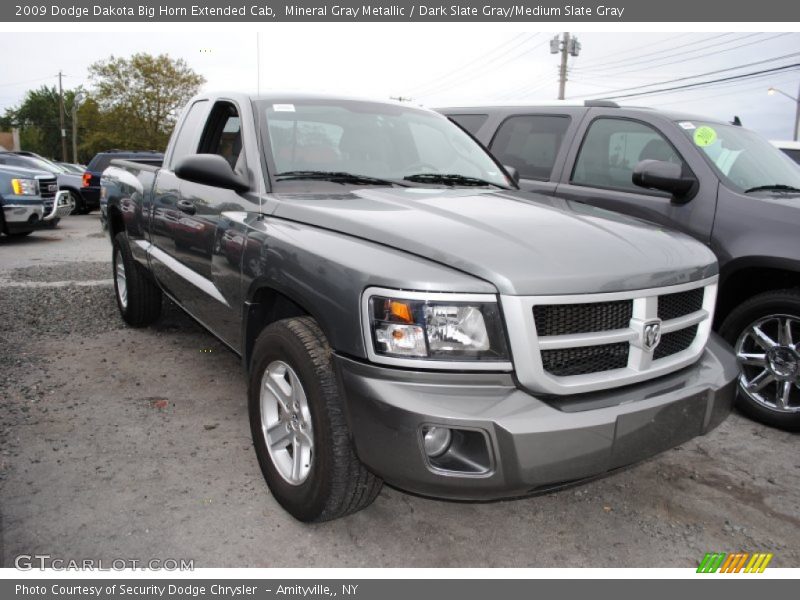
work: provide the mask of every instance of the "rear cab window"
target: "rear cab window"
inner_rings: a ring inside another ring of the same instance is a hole
[[[449,114],[448,117],[472,135],[475,136],[479,130],[488,119],[488,114]]]
[[[571,120],[568,115],[522,115],[508,117],[498,129],[489,148],[503,165],[514,167],[522,179],[531,179],[545,181],[550,180],[555,162]]]

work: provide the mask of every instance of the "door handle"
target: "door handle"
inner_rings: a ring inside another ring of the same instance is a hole
[[[196,208],[193,202],[183,199],[178,201],[176,205],[179,210],[187,214],[192,215],[196,214]]]

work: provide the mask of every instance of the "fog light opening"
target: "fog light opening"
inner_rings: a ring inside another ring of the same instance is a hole
[[[424,449],[428,457],[435,458],[443,455],[450,447],[452,440],[452,434],[450,428],[441,427],[427,426],[423,428],[423,435]]]

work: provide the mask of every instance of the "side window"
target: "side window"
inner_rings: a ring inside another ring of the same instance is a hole
[[[559,150],[570,122],[570,117],[566,116],[531,115],[511,117],[505,120],[492,140],[491,151],[502,164],[515,167],[523,179],[549,180]]]
[[[172,169],[180,159],[187,155],[198,153],[197,152],[198,135],[203,123],[202,122],[205,114],[208,101],[205,100],[194,103],[184,119],[174,145],[171,160]]]
[[[488,115],[484,114],[459,114],[455,115],[446,115],[468,132],[474,136],[483,124],[487,121]]]
[[[637,162],[648,159],[666,161],[682,166],[682,160],[673,147],[660,133],[653,128],[640,122],[611,118],[600,118],[592,123],[583,141],[572,175],[572,184],[635,191],[640,192],[644,190],[632,183],[632,174]]]
[[[220,155],[227,160],[231,167],[235,169],[242,150],[242,140],[241,121],[236,107],[228,102],[218,102],[213,107],[200,143],[200,152]]]

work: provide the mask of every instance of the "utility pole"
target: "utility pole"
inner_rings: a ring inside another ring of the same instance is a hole
[[[567,78],[568,66],[568,56],[576,57],[580,54],[581,45],[576,37],[571,36],[569,32],[564,32],[561,41],[557,35],[551,40],[550,47],[551,54],[561,54],[561,60],[559,70],[559,86],[558,99],[561,100],[565,99],[565,90]]]
[[[59,82],[59,106],[60,128],[62,151],[62,159],[64,162],[68,162],[67,149],[67,144],[65,124],[65,115],[63,91],[62,80],[62,73],[60,70],[58,74]]]
[[[83,102],[85,96],[82,92],[78,92],[73,96],[72,113],[72,142],[73,164],[79,164],[77,146],[77,122],[78,118],[77,113],[79,105]]]

